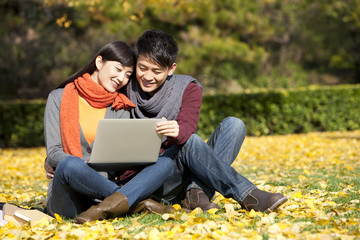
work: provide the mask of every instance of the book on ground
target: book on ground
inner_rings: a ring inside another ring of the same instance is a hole
[[[28,223],[32,221],[37,221],[43,218],[47,218],[48,220],[53,219],[52,217],[38,210],[32,209],[24,209],[12,204],[5,203],[2,210],[2,219],[0,219],[2,221],[6,224],[6,222],[14,222],[15,225],[20,227],[22,225],[26,223]]]

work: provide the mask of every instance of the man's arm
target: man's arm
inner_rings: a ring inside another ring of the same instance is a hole
[[[185,90],[183,95],[182,102],[179,113],[175,120],[176,120],[179,126],[179,133],[177,137],[168,137],[167,141],[164,144],[164,146],[177,145],[181,145],[185,143],[191,135],[196,131],[199,119],[201,105],[202,103],[202,91],[200,87],[195,83],[190,83]]]

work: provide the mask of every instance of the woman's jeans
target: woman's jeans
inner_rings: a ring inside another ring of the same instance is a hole
[[[198,135],[193,134],[183,146],[179,148],[173,147],[165,151],[164,155],[177,151],[176,166],[173,176],[167,179],[162,187],[154,193],[153,197],[159,201],[168,202],[178,202],[184,199],[186,191],[192,188],[201,188],[208,196],[211,199],[216,190],[225,197],[230,197],[241,203],[244,199],[256,186],[236,171],[231,165],[236,158],[239,152],[245,137],[245,125],[240,119],[233,117],[228,117],[222,121],[206,143]]]
[[[95,199],[103,200],[117,191],[123,194],[127,197],[130,207],[135,203],[144,199],[160,187],[163,182],[173,173],[174,165],[174,161],[170,158],[160,156],[156,163],[146,167],[122,187],[106,178],[87,165],[83,160],[77,157],[67,157],[60,161],[56,169],[52,185],[52,193],[49,198],[47,204],[47,211],[54,217],[54,213],[71,218],[86,210],[95,203]]]

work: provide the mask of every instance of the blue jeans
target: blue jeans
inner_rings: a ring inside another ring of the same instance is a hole
[[[201,188],[208,196],[211,199],[216,190],[225,197],[230,197],[241,203],[244,199],[256,186],[230,166],[237,156],[239,152],[245,137],[245,125],[240,119],[233,117],[228,117],[222,121],[206,143],[198,135],[193,134],[183,146],[177,148],[173,147],[167,150],[164,155],[177,152],[175,175],[169,178],[159,190],[154,193],[154,197],[159,201],[168,202],[178,202],[184,199],[186,191],[192,188]]]
[[[52,186],[52,193],[47,202],[47,212],[54,217],[54,213],[70,218],[74,217],[96,203],[95,199],[103,200],[117,191],[123,194],[127,197],[130,207],[135,203],[141,201],[147,197],[153,192],[160,187],[163,182],[173,173],[174,166],[174,162],[171,158],[165,157],[159,157],[157,162],[146,167],[122,187],[106,178],[90,167],[81,159],[77,157],[67,157],[62,159],[56,169]]]

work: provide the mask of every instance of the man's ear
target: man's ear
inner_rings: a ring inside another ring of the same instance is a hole
[[[95,60],[95,65],[98,71],[99,70],[102,68],[103,64],[102,57],[101,56],[97,56]]]
[[[176,63],[173,63],[171,67],[169,69],[169,73],[168,74],[169,76],[173,74],[177,66]]]

